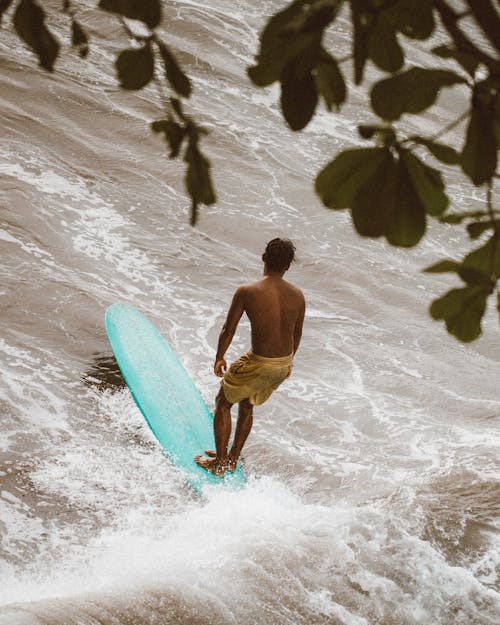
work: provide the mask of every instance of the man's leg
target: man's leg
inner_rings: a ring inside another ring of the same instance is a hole
[[[236,471],[236,465],[244,445],[251,430],[253,422],[253,406],[248,399],[244,399],[239,404],[237,425],[233,443],[227,459],[228,470],[232,472]]]
[[[231,416],[230,412],[232,404],[228,402],[221,387],[216,398],[216,406],[214,416],[214,435],[216,447],[216,451],[215,458],[207,458],[200,455],[195,457],[195,461],[202,467],[214,473],[218,476],[224,475],[227,452],[227,448],[231,431]]]
[[[227,448],[231,432],[231,405],[227,400],[221,387],[216,399],[216,406],[214,416],[214,435],[216,447],[216,461],[222,464],[225,462],[227,454]]]

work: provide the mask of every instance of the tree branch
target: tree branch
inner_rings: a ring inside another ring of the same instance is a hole
[[[471,110],[468,109],[462,113],[462,114],[442,128],[436,134],[431,137],[431,140],[434,141],[439,138],[446,134],[458,125],[465,119],[470,115]]]

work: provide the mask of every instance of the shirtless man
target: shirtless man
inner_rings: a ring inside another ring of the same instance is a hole
[[[269,242],[262,257],[264,264],[264,276],[262,280],[239,287],[235,293],[219,338],[214,368],[215,375],[222,378],[220,391],[217,396],[214,418],[214,432],[216,451],[206,451],[206,456],[198,455],[194,458],[198,465],[220,477],[227,471],[234,472],[240,454],[253,424],[253,406],[265,402],[272,393],[291,373],[292,361],[300,343],[305,310],[305,302],[302,292],[282,278],[294,258],[295,249],[292,241],[276,238]],[[251,350],[236,361],[228,369],[224,356],[231,343],[238,324],[245,311],[251,323]],[[231,430],[231,405],[239,403],[237,426],[231,450],[227,451]]]

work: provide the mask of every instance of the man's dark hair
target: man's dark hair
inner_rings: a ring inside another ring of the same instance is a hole
[[[267,265],[268,269],[272,271],[282,271],[288,269],[295,256],[295,246],[291,241],[287,239],[276,238],[268,242],[262,258]]]

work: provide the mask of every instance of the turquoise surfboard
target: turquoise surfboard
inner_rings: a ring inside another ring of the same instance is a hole
[[[109,340],[119,367],[135,401],[152,431],[172,462],[184,471],[188,482],[199,494],[205,484],[222,484],[240,488],[246,481],[240,465],[232,475],[228,473],[221,479],[195,464],[194,456],[214,447],[213,428],[213,416],[190,377],[172,349],[153,324],[141,313],[130,306],[122,304],[113,304],[105,312],[105,325]]]

